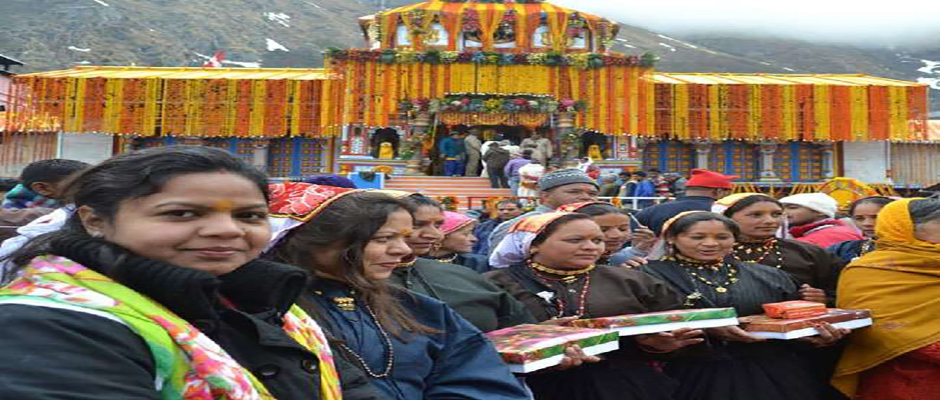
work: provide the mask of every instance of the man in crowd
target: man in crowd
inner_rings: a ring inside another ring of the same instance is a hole
[[[518,196],[519,187],[521,179],[519,172],[520,168],[532,162],[532,155],[533,153],[531,149],[525,149],[519,154],[511,153],[511,158],[504,168],[504,174],[509,181],[509,185],[513,196]]]
[[[673,197],[679,198],[685,196],[686,189],[688,180],[684,177],[678,173],[672,172],[664,174],[664,176],[669,185],[669,191],[672,193]]]
[[[668,220],[682,212],[695,210],[710,211],[714,201],[729,194],[733,186],[732,182],[737,176],[726,175],[703,169],[694,169],[692,173],[692,178],[687,182],[686,196],[674,201],[664,203],[646,208],[636,215],[637,220],[657,234],[660,235],[663,224]]]
[[[522,215],[524,211],[521,204],[518,200],[510,199],[505,199],[497,203],[497,217],[487,219],[474,228],[474,234],[478,240],[473,249],[474,254],[488,255],[489,251],[489,243],[488,239],[495,228],[502,223]]]
[[[455,132],[440,141],[438,149],[441,157],[444,161],[444,176],[462,176],[464,172],[464,159],[466,155],[466,148],[463,140],[458,132]]]
[[[6,193],[2,204],[2,208],[13,209],[21,209],[37,207],[46,208],[55,208],[59,206],[60,187],[62,182],[72,174],[89,166],[90,165],[80,161],[64,159],[49,159],[31,163],[21,172],[20,183]]]
[[[655,168],[651,168],[648,173],[649,175],[649,180],[654,187],[655,197],[672,197],[671,189],[670,184],[660,170]]]
[[[601,188],[599,193],[599,197],[617,197],[620,191],[620,187],[617,183],[617,175],[606,175],[601,178]]]
[[[465,176],[474,177],[481,175],[479,170],[481,158],[481,151],[482,143],[473,131],[470,131],[464,139],[467,158]]]
[[[501,142],[492,142],[486,152],[483,156],[483,160],[486,166],[487,174],[492,188],[510,188],[509,181],[503,170],[510,160],[510,156],[509,151],[502,147]]]
[[[490,236],[489,241],[489,248],[491,252],[507,233],[510,227],[521,218],[551,212],[562,206],[567,204],[591,201],[596,201],[599,190],[598,183],[583,172],[576,169],[561,169],[543,175],[538,181],[539,195],[539,206],[534,210],[498,225]]]
[[[521,143],[522,148],[529,148],[533,150],[533,160],[545,166],[548,166],[548,160],[553,156],[552,145],[551,141],[547,138],[543,137],[541,132],[535,131],[531,136],[523,140]]]
[[[851,240],[859,240],[863,239],[856,229],[835,218],[838,208],[837,201],[825,193],[805,193],[786,197],[780,200],[785,208],[790,226],[789,231],[795,240],[813,244],[826,248],[838,243]]]

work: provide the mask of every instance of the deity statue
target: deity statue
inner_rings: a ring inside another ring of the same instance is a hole
[[[596,144],[591,144],[588,148],[588,153],[587,151],[588,157],[589,157],[594,160],[603,160],[604,158],[602,154],[600,146]]]
[[[379,148],[378,157],[376,158],[383,159],[394,159],[394,148],[391,142],[382,142]]]

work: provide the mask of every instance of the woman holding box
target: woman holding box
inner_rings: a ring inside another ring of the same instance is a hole
[[[788,275],[779,269],[758,264],[746,264],[729,257],[740,231],[735,222],[718,214],[701,211],[692,211],[679,214],[665,224],[663,230],[664,257],[645,266],[641,269],[667,282],[685,296],[686,306],[694,308],[734,307],[739,316],[762,314],[762,304],[798,299],[799,291]],[[807,344],[768,341],[749,334],[738,327],[708,329],[708,344],[695,353],[670,361],[665,371],[681,383],[674,398],[684,400],[742,400],[759,398],[763,400],[805,400],[822,399],[822,390],[807,369],[807,365],[791,347]],[[833,343],[846,333],[827,324],[820,324],[821,335],[799,340],[820,346]]]
[[[540,322],[558,318],[592,318],[680,309],[684,300],[665,283],[636,270],[595,264],[604,252],[604,236],[600,228],[587,214],[554,212],[525,218],[512,227],[509,234],[495,250],[500,259],[510,261],[510,267],[488,273],[490,279],[522,302]],[[534,392],[536,399],[629,399],[662,400],[671,399],[676,383],[650,365],[651,355],[672,352],[686,346],[702,342],[701,331],[684,329],[666,333],[621,338],[621,350],[605,356],[605,360],[562,371],[528,375],[526,381]]]

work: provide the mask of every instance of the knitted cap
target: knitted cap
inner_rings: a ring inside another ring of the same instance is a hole
[[[829,217],[830,218],[834,218],[838,208],[838,202],[830,196],[824,193],[804,193],[786,197],[779,200],[783,204],[792,204],[804,207],[816,211]]]
[[[583,183],[592,185],[599,189],[599,186],[595,180],[591,178],[585,173],[577,169],[562,169],[543,175],[538,182],[538,187],[540,191],[547,191],[565,185]]]
[[[732,180],[737,178],[740,176],[731,175],[727,175],[703,169],[693,169],[691,179],[688,180],[686,187],[699,187],[708,188],[729,189],[733,188]]]

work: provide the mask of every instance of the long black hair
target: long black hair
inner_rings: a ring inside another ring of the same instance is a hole
[[[673,222],[664,233],[665,237],[670,238],[674,238],[687,231],[694,225],[700,222],[715,221],[719,221],[732,233],[736,240],[740,237],[740,228],[736,222],[729,218],[723,215],[711,212],[696,212],[684,216]]]
[[[891,198],[883,196],[873,196],[871,197],[867,197],[857,200],[851,204],[848,210],[849,216],[854,216],[857,207],[864,204],[873,204],[877,205],[882,208],[895,200]]]
[[[330,204],[309,221],[291,231],[281,242],[272,249],[272,254],[277,260],[315,272],[321,270],[337,275],[358,292],[362,298],[374,311],[379,323],[393,335],[402,339],[402,332],[432,333],[437,332],[422,325],[404,309],[394,295],[395,289],[388,283],[367,278],[364,267],[364,250],[376,232],[387,222],[389,215],[397,211],[414,212],[414,206],[407,202],[379,193],[359,192],[346,195]],[[342,246],[339,269],[334,266],[314,265],[315,254],[338,245]]]
[[[267,178],[264,173],[241,159],[221,149],[197,146],[168,146],[121,154],[80,172],[65,181],[62,190],[64,202],[77,208],[88,207],[108,222],[113,222],[123,202],[159,193],[167,181],[178,176],[197,173],[228,172],[245,178],[252,182],[268,200]],[[60,230],[36,237],[7,258],[15,265],[13,273],[6,275],[12,277],[33,258],[51,252],[51,244],[58,239],[90,238],[77,213],[73,213]]]
[[[783,210],[784,208],[782,204],[775,198],[765,195],[756,195],[745,197],[745,198],[738,201],[730,207],[723,211],[723,215],[730,218],[735,214],[755,204],[763,202],[767,202],[775,204]]]

